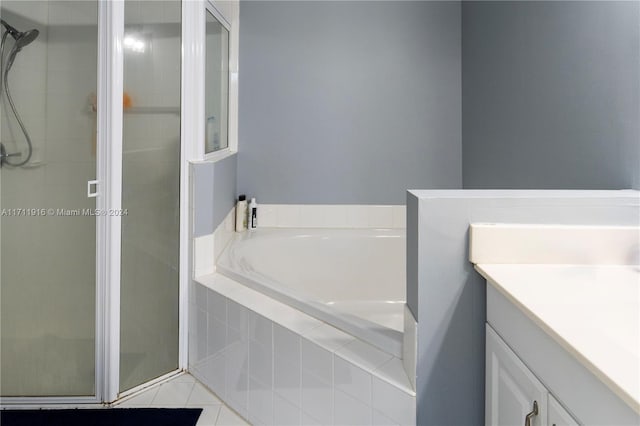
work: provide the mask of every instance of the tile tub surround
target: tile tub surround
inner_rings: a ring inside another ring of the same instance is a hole
[[[193,273],[194,277],[210,274],[215,272],[215,265],[216,261],[226,246],[228,245],[235,233],[235,207],[230,211],[222,222],[213,233],[193,238]]]
[[[294,205],[258,204],[258,226],[268,228],[274,227],[281,228],[330,228],[353,229],[380,228],[402,229],[406,227],[406,208],[402,205]],[[235,233],[235,206],[229,212],[213,233],[193,237],[193,276],[198,277],[215,272],[216,261]],[[195,211],[192,204],[191,214],[195,217]]]
[[[406,228],[406,209],[404,205],[320,205],[258,204],[258,227],[312,228]]]
[[[402,360],[394,357],[303,313],[254,291],[219,274],[212,274],[192,283],[194,297],[191,302],[189,364],[193,374],[247,420],[254,424],[403,424],[415,424],[415,393],[405,372]]]

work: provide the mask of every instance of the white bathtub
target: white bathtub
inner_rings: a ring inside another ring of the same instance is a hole
[[[282,229],[265,228],[236,235],[218,261],[217,271],[239,282],[330,324],[397,356],[402,356],[403,309],[405,302],[405,229],[384,230],[374,229],[343,230],[337,229]]]

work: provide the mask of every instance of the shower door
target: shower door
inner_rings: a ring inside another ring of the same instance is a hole
[[[124,0],[123,70],[122,195],[122,206],[127,212],[122,218],[120,293],[120,355],[119,392],[124,392],[178,369],[179,363],[179,283],[180,239],[181,79],[182,29],[180,0],[143,1],[137,0]]]
[[[181,126],[182,4],[180,0],[147,1],[57,0],[0,0],[2,46],[0,105],[0,212],[0,403],[70,403],[111,401],[147,382],[178,371],[180,361],[180,286],[186,287],[184,260],[184,201],[186,178],[182,165]]]
[[[87,182],[96,178],[96,126],[98,34],[98,0],[78,1],[23,1],[1,0],[0,7],[3,39],[2,86],[0,97],[0,141],[5,155],[0,174],[0,397],[70,397],[74,400],[96,400],[96,199],[88,196]]]

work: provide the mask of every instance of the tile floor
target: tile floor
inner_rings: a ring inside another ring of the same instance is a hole
[[[150,388],[139,394],[113,405],[120,408],[133,407],[156,407],[169,408],[198,407],[203,409],[196,426],[243,426],[248,424],[192,376],[188,374],[183,374],[168,381]]]

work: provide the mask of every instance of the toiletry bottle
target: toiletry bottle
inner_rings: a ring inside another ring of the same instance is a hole
[[[245,195],[240,195],[236,207],[236,232],[241,232],[247,229],[247,203]]]
[[[257,206],[258,208],[255,198],[251,198],[251,201],[249,207],[249,230],[252,231],[256,229],[257,229]]]

